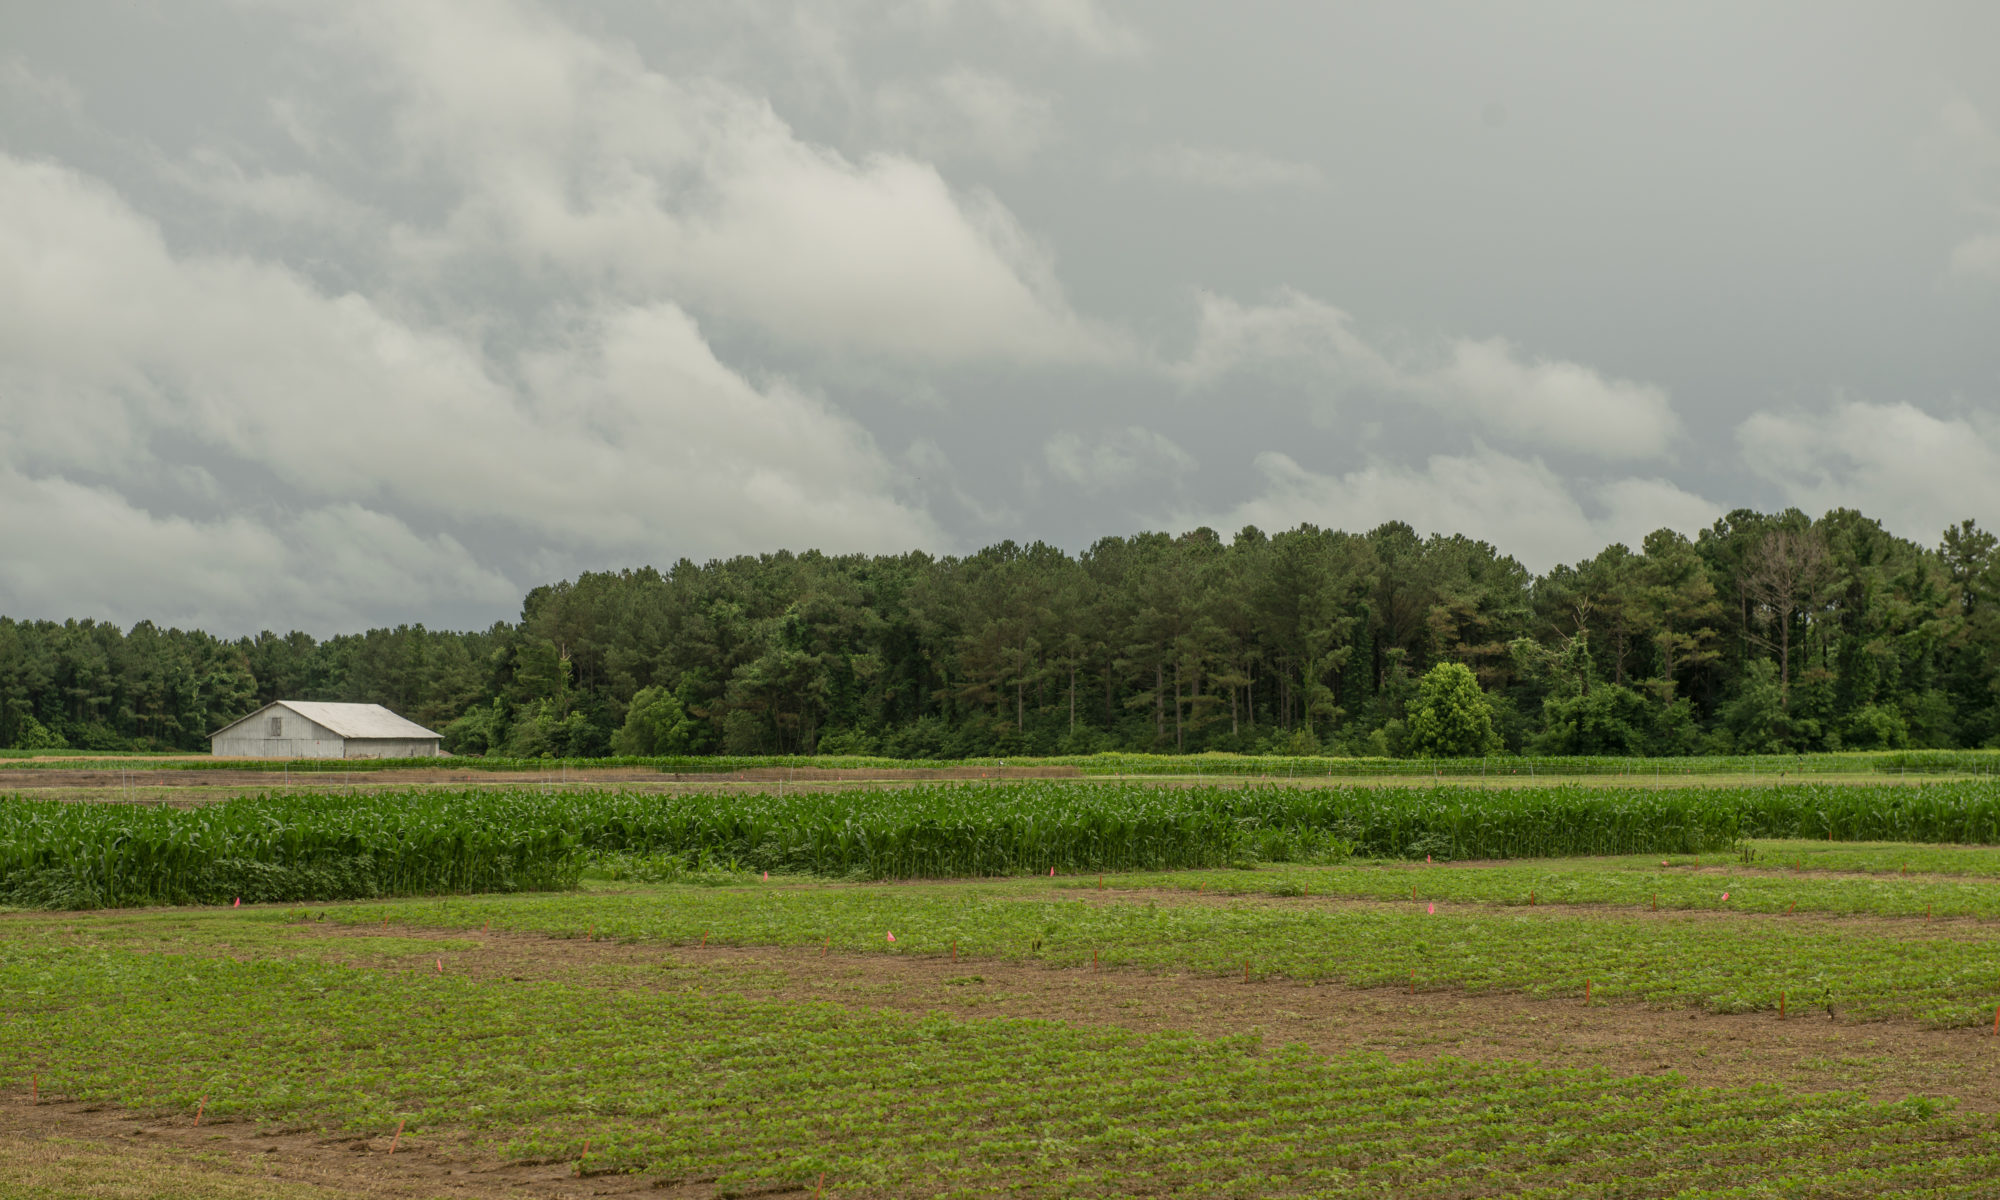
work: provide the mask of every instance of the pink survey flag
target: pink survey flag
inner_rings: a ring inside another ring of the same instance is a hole
[[[1434,915],[1436,910],[1434,903],[1430,903],[1427,907],[1428,913]]]
[[[1432,864],[1432,856],[1427,853],[1426,860],[1427,865]]]
[[[232,906],[234,908],[239,908],[241,904],[241,900],[240,897],[236,897]]]
[[[762,878],[764,882],[768,882],[769,876],[767,869],[763,874]]]
[[[1722,901],[1726,902],[1729,898],[1729,893],[1725,891],[1721,896]]]
[[[887,941],[893,944],[896,940],[892,931],[887,933]]]

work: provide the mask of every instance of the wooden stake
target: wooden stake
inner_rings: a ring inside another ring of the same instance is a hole
[[[1996,1007],[1996,1014],[1994,1024],[1994,1036],[2000,1036],[2000,1007]]]
[[[396,1131],[392,1138],[392,1142],[387,1154],[392,1156],[396,1149],[400,1139],[400,1135],[404,1128],[407,1119],[400,1120]]]
[[[1593,986],[1593,981],[1587,980],[1586,985],[1585,1004],[1590,1005]]]
[[[194,1123],[195,1127],[199,1127],[205,1107],[206,1097],[202,1096],[198,1105],[197,1114]]]
[[[1652,894],[1652,911],[1658,912],[1657,896],[1656,892]]]
[[[1097,972],[1099,965],[1099,954],[1097,949],[1093,948],[1092,970]]]
[[[958,959],[958,953],[955,938],[951,945],[951,949],[952,961],[955,963]]]
[[[819,1174],[815,1189],[815,1200],[820,1200],[823,1194],[824,1172]]]
[[[31,1074],[31,1103],[39,1104],[39,1081],[38,1072]],[[1996,1015],[1996,1028],[2000,1028],[2000,1015]]]
[[[1778,1014],[1780,1020],[1785,1019],[1786,1011],[1786,993],[1781,990]]]
[[[1412,970],[1410,977],[1410,994],[1414,995],[1416,992],[1416,972]]]
[[[582,1151],[577,1161],[575,1170],[577,1177],[582,1177],[584,1160],[588,1154],[590,1146],[589,1140],[585,1140]]]
[[[1537,904],[1535,890],[1531,889],[1529,900],[1530,907]]]
[[[1795,912],[1796,906],[1796,901],[1794,900],[1788,905],[1788,913],[1792,913]]]
[[[1244,964],[1244,982],[1246,985],[1249,981],[1250,969],[1250,963],[1246,960]]]
[[[587,936],[587,941],[594,942],[594,924],[589,929]]]
[[[827,957],[830,952],[830,937],[828,937],[824,943],[822,956],[823,958]],[[955,950],[955,943],[954,945],[954,952]]]
[[[707,931],[704,931],[701,941],[701,948],[705,949],[708,936]]]

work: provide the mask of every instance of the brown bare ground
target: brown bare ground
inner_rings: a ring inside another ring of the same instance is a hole
[[[655,1181],[614,1174],[577,1175],[573,1163],[527,1165],[495,1161],[449,1138],[403,1136],[390,1155],[390,1138],[262,1129],[253,1124],[208,1121],[197,1127],[191,1114],[149,1115],[113,1106],[55,1102],[31,1103],[27,1095],[0,1096],[0,1195],[57,1198],[79,1196],[117,1200],[334,1200],[344,1197],[423,1200],[565,1200],[635,1194],[690,1200],[712,1196],[713,1187],[700,1183],[661,1186]]]

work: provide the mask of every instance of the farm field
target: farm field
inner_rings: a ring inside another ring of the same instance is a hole
[[[708,868],[665,884],[586,877],[577,891],[365,902],[0,915],[0,1062],[11,1064],[0,1136],[0,1190],[10,1195],[382,1196],[821,1195],[1980,1196],[2000,1190],[2000,1077],[1990,1025],[2000,985],[1993,849],[1769,840],[1661,865],[1653,855],[1444,865],[1402,861],[954,881],[864,882]],[[1833,857],[1816,868],[1768,867],[1815,853]]]
[[[60,800],[195,805],[229,800],[249,790],[352,792],[375,790],[552,787],[673,793],[866,790],[947,781],[1015,782],[1033,779],[1092,779],[1172,785],[1335,787],[1452,785],[1492,789],[1532,789],[1560,783],[1603,788],[1758,787],[1795,780],[1874,785],[1994,780],[2000,769],[2000,751],[1902,751],[1811,755],[1650,758],[1551,757],[1436,761],[1275,756],[1106,754],[1064,758],[913,761],[832,756],[532,760],[495,758],[311,760],[218,759],[204,754],[95,756],[84,753],[0,756],[0,790]]]
[[[493,787],[284,790],[196,808],[0,800],[0,895],[23,907],[0,912],[0,1194],[11,1196],[1267,1196],[1982,1196],[2000,1191],[2000,788],[1980,779],[1788,782],[1757,787],[1289,787],[1037,778],[781,793]]]

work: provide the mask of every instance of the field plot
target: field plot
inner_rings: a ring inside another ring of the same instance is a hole
[[[0,751],[0,790],[51,799],[188,806],[220,802],[254,791],[357,793],[372,791],[524,787],[665,792],[861,791],[954,781],[994,783],[1065,779],[1140,781],[1157,786],[1280,786],[1303,789],[1448,785],[1490,791],[1537,789],[1559,784],[1607,789],[1757,788],[1797,781],[1876,786],[2000,779],[2000,751],[1956,750],[1653,758],[1572,756],[1437,760],[1223,754],[1172,755],[1117,753],[1045,758],[915,760],[845,756],[735,756],[544,759],[465,757],[417,759],[256,759],[187,754],[93,756],[85,752],[42,754]]]
[[[0,882],[62,875],[169,896],[188,880],[366,881],[378,899],[0,914],[0,1193],[25,1196],[1385,1196],[1982,1196],[2000,1194],[2000,851],[1972,844],[1743,838],[1743,824],[1888,824],[1941,839],[1985,820],[1992,790],[1971,782],[1878,794],[1880,813],[1831,788],[1637,794],[1558,788],[1482,799],[1472,788],[1326,793],[1040,783],[893,791],[858,806],[811,793],[740,804],[630,794],[404,791],[399,815],[375,797],[290,796],[189,812],[14,802]],[[1494,861],[1478,849],[1630,849],[1635,838],[1688,849]],[[475,864],[505,861],[515,891],[476,894]],[[321,878],[331,853],[349,858],[350,876]],[[1013,877],[950,878],[999,865]]]

